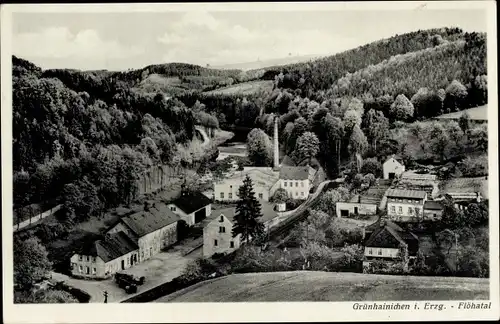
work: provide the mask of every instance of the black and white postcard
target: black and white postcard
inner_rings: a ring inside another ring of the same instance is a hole
[[[380,2],[91,4],[2,5],[1,13],[3,300],[5,323],[188,322],[462,320],[499,319],[498,180],[498,127],[496,9],[494,1]]]

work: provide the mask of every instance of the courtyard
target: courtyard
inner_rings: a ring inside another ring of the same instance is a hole
[[[90,303],[104,303],[104,291],[108,291],[108,303],[117,303],[137,295],[180,276],[189,262],[197,258],[202,256],[202,249],[200,248],[186,255],[181,249],[173,248],[171,250],[159,253],[150,259],[122,272],[131,274],[139,277],[143,275],[146,279],[144,284],[138,287],[138,292],[134,294],[128,294],[114,282],[114,277],[104,280],[87,280],[74,278],[58,273],[53,272],[52,277],[54,280],[63,281],[68,285],[82,290],[86,292],[91,296]]]

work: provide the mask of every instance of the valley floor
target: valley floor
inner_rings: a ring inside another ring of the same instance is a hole
[[[341,273],[310,271],[297,271],[293,272],[253,273],[232,275],[200,283],[159,299],[154,302],[261,302],[280,301],[284,302],[303,301],[369,301],[408,300],[466,300],[489,299],[489,279],[446,277],[422,277],[406,276],[374,275],[351,273]]]

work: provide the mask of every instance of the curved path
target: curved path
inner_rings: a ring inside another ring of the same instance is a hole
[[[203,127],[199,126],[195,126],[195,130],[201,134],[203,138],[203,141],[202,146],[205,146],[209,144],[210,143],[210,139],[208,135],[204,129]]]
[[[307,216],[306,212],[307,208],[314,206],[318,203],[318,198],[321,192],[323,192],[326,186],[331,183],[337,181],[333,180],[327,180],[320,183],[317,188],[315,192],[308,197],[306,201],[302,204],[289,215],[278,216],[285,218],[278,222],[275,226],[271,227],[270,232],[271,236],[279,235],[288,230],[292,227],[297,223],[303,220]]]

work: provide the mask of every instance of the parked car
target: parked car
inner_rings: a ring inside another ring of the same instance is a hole
[[[115,275],[115,279],[118,283],[119,280],[125,280],[129,282],[133,283],[137,285],[143,285],[145,281],[145,276],[139,277],[128,274],[120,273],[116,273]]]

